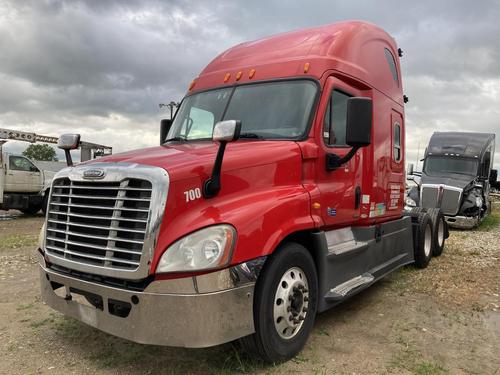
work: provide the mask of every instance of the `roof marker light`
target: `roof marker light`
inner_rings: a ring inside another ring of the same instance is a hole
[[[308,62],[304,64],[304,73],[307,73],[308,72],[310,67],[310,63]]]
[[[237,81],[241,79],[240,78],[242,77],[242,71],[239,71],[236,75],[236,79]]]
[[[227,82],[230,78],[231,74],[230,73],[226,73],[224,77],[224,82]]]
[[[249,72],[249,79],[252,79],[254,76],[256,71],[254,70],[256,69],[251,69]]]

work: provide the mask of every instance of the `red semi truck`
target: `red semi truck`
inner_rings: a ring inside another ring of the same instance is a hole
[[[268,361],[283,361],[299,352],[307,340],[318,312],[323,312],[364,289],[397,268],[412,263],[421,268],[442,251],[446,235],[443,215],[438,211],[405,214],[403,210],[405,191],[405,138],[404,103],[398,49],[393,38],[377,26],[363,22],[346,22],[288,33],[238,45],[219,55],[194,79],[173,120],[162,120],[161,146],[118,154],[64,169],[55,176],[49,200],[49,207],[39,246],[42,299],[54,309],[111,334],[140,343],[190,347],[206,347],[240,339],[245,348]],[[60,147],[69,150],[78,145],[78,136],[61,137]]]

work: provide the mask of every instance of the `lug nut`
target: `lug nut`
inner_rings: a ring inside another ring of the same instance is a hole
[[[293,322],[293,323],[298,324],[300,323],[300,320],[299,319],[295,319]]]
[[[299,316],[298,320],[299,318],[299,321],[301,321],[305,320],[305,317],[303,316]]]
[[[308,302],[309,300],[310,299],[306,296],[303,298],[304,302]]]
[[[308,293],[308,291],[305,287],[302,291],[304,293]]]
[[[303,312],[307,312],[308,310],[307,306],[306,308],[305,306],[302,310]]]

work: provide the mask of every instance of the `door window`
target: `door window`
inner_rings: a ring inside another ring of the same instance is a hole
[[[401,145],[401,127],[398,121],[394,123],[393,136],[393,160],[398,163],[400,162],[402,158]]]
[[[10,156],[9,159],[9,168],[12,170],[31,172],[37,172],[39,171],[37,167],[26,158],[25,157],[17,156]]]
[[[331,147],[339,146],[340,147],[346,147],[346,129],[347,107],[347,102],[351,95],[349,95],[337,90],[334,90],[331,95],[325,115],[323,131],[324,144]]]

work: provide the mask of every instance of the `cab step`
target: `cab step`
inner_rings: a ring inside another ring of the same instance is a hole
[[[371,284],[374,280],[374,276],[368,272],[363,274],[355,277],[343,283],[338,285],[334,288],[333,288],[326,294],[325,299],[330,302],[340,301],[353,291],[363,286],[366,287]]]

